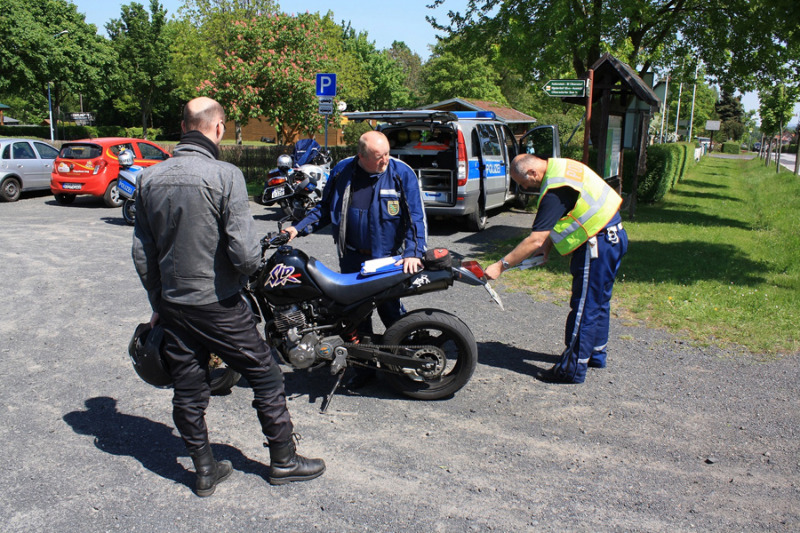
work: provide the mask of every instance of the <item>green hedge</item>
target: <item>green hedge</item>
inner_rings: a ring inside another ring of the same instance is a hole
[[[726,142],[722,144],[722,153],[731,154],[739,154],[741,150],[740,143],[736,142]]]

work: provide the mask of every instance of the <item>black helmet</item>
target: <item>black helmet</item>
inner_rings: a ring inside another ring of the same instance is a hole
[[[159,388],[167,388],[172,385],[172,379],[161,356],[161,346],[163,338],[163,328],[158,323],[152,330],[149,323],[141,323],[136,328],[128,348],[128,352],[136,372],[145,382]]]

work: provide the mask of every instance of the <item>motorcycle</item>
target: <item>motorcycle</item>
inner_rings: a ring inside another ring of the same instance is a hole
[[[262,238],[262,265],[251,281],[245,294],[259,322],[263,321],[265,337],[285,364],[294,368],[313,370],[326,366],[336,379],[320,410],[327,410],[348,366],[370,367],[381,372],[390,386],[402,394],[415,399],[434,400],[447,397],[458,391],[470,380],[477,363],[477,344],[469,327],[455,315],[438,309],[417,309],[406,314],[386,330],[382,336],[360,337],[357,326],[370,319],[372,311],[385,300],[412,296],[447,289],[456,281],[486,288],[498,304],[503,305],[485,279],[483,270],[477,262],[454,259],[450,265],[426,264],[425,268],[414,274],[408,274],[394,264],[398,257],[367,261],[360,273],[342,274],[332,271],[321,262],[288,244],[288,234],[279,232]],[[272,249],[276,251],[267,259],[267,252]]]
[[[312,139],[306,139],[295,144],[294,156],[284,155],[279,156],[277,162],[277,168],[270,172],[264,189],[259,199],[259,203],[266,206],[279,205],[288,219],[296,222],[300,220],[321,201],[322,192],[330,173],[331,158],[327,153],[319,149],[319,144]]]
[[[123,218],[128,225],[134,225],[135,221],[135,202],[137,190],[137,177],[144,167],[134,165],[134,155],[132,151],[128,150],[124,150],[119,154],[118,159],[120,168],[117,182],[117,186],[120,196],[123,200],[122,209]]]

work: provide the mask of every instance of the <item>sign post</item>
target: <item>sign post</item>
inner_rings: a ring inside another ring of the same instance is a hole
[[[586,80],[582,79],[556,79],[554,80],[550,80],[544,85],[543,90],[547,95],[555,97],[584,97],[586,90]]]
[[[328,122],[329,116],[333,111],[333,97],[336,96],[336,73],[318,73],[316,76],[316,94],[319,100],[319,113],[325,115],[325,123],[324,127],[325,135],[325,149],[327,152],[328,146]]]

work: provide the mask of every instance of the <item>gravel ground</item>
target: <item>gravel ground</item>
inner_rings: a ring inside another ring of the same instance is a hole
[[[797,354],[778,359],[691,345],[682,338],[616,318],[612,320],[609,367],[591,370],[583,386],[544,384],[532,376],[555,361],[561,349],[563,323],[568,309],[498,287],[507,309],[502,313],[481,289],[461,284],[447,291],[405,300],[407,308],[435,307],[458,314],[472,329],[479,346],[479,363],[471,383],[450,399],[428,403],[397,396],[379,382],[356,394],[338,394],[326,415],[318,411],[332,380],[326,373],[285,370],[286,386],[303,453],[326,458],[328,471],[316,481],[273,487],[264,481],[268,458],[251,404],[251,391],[242,382],[227,396],[213,398],[207,416],[216,456],[232,461],[237,472],[208,499],[193,495],[191,463],[171,423],[170,391],[154,389],[136,378],[125,351],[135,325],[149,317],[149,308],[130,259],[131,228],[123,224],[120,209],[105,209],[97,199],[79,198],[72,206],[60,206],[48,195],[28,195],[15,204],[0,204],[0,270],[5,288],[0,295],[0,369],[5,407],[0,411],[0,444],[4,453],[0,474],[5,496],[0,502],[2,531],[328,531],[403,532],[458,531],[796,531],[800,528],[798,371]],[[479,234],[464,233],[454,224],[431,220],[431,243],[471,256],[530,225],[529,214],[506,210],[490,218],[490,228]],[[332,238],[326,233],[298,241],[301,248],[334,267]],[[275,229],[276,211],[252,203],[258,227],[264,233]]]

